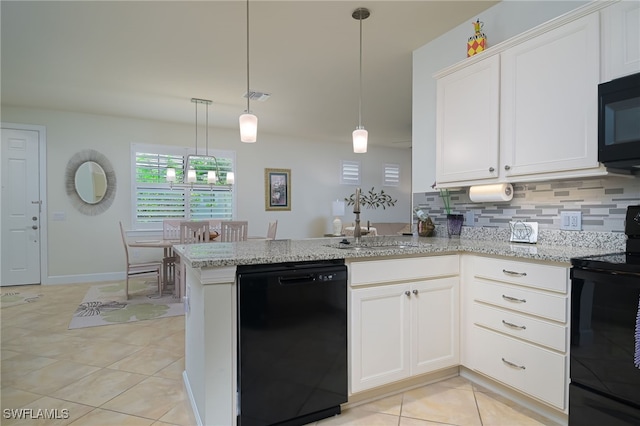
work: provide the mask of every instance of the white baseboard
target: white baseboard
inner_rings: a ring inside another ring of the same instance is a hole
[[[193,412],[195,418],[198,426],[203,426],[203,424],[199,414],[191,388],[187,374],[185,369],[182,374],[184,383]]]
[[[60,285],[69,284],[88,283],[103,282],[120,281],[125,280],[125,272],[112,272],[110,273],[84,274],[72,275],[48,276],[45,281],[41,285]]]

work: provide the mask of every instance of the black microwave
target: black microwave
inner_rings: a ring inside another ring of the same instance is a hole
[[[598,85],[598,161],[610,168],[630,171],[632,173],[640,173],[640,73],[612,80]]]

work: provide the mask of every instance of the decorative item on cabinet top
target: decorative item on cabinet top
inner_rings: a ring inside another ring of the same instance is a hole
[[[486,35],[482,31],[484,23],[478,20],[476,22],[472,22],[475,32],[473,36],[469,37],[467,44],[467,58],[483,51],[487,48],[486,41],[487,43]]]

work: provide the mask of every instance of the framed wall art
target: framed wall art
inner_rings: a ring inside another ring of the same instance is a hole
[[[265,171],[265,211],[291,211],[291,169],[271,169],[267,168]]]

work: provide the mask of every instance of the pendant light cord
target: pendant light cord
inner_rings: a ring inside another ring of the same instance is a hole
[[[358,127],[362,129],[361,121],[362,111],[361,113],[362,105],[362,49],[362,16],[361,14],[359,19],[360,29],[360,47],[359,54],[360,52],[359,59],[359,118]]]
[[[198,103],[199,102],[195,101],[195,154],[197,157],[198,153],[198,106],[197,108]]]
[[[247,70],[247,114],[251,113],[250,112],[250,92],[249,85],[250,87],[249,78],[249,0],[247,0],[246,11],[246,20],[247,50],[246,54]]]

